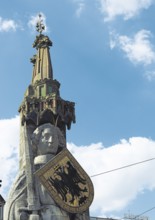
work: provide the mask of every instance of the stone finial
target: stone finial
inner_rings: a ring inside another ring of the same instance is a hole
[[[36,29],[41,35],[42,33],[45,29],[45,25],[43,23],[42,15],[40,14],[37,16],[39,17],[38,21],[36,25]]]

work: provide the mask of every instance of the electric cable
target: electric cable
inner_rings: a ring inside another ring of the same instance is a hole
[[[105,174],[119,170],[127,168],[133,166],[144,163],[148,162],[152,160],[155,160],[155,158],[151,158],[143,161],[140,161],[135,163],[124,166],[110,170],[106,171],[101,173],[95,174],[89,177],[94,177]]]
[[[148,162],[154,160],[155,160],[155,158],[151,158],[146,160],[145,160],[130,164],[128,164],[128,165],[117,168],[110,170],[100,173],[90,176],[90,177],[94,177],[105,174],[119,170],[127,168],[133,166]],[[153,211],[151,210],[155,209],[155,207],[153,207],[139,214],[132,218],[124,218],[124,217],[120,219],[116,219],[119,220],[123,220],[128,219],[135,220],[139,217],[148,212]],[[103,218],[99,218],[97,219],[101,219]]]
[[[155,206],[145,211],[140,214],[139,214],[134,217],[125,217],[118,219],[108,218],[106,219],[113,220],[129,220],[127,219],[133,220],[137,220],[135,219],[139,220],[136,218],[138,218],[144,214],[149,212],[153,210],[154,208],[155,210]],[[92,218],[96,219],[94,218],[102,220],[104,218],[100,217],[92,217]]]
[[[134,220],[135,218],[135,220],[144,214],[149,212],[153,210],[154,208],[155,210],[155,207],[153,207],[145,211],[140,214],[135,216],[136,217],[130,218],[121,218],[124,219],[129,219]],[[120,218],[120,220],[121,220],[121,219]]]

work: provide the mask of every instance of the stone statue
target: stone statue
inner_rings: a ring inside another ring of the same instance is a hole
[[[30,60],[33,64],[33,72],[32,81],[25,93],[24,98],[19,108],[19,111],[21,120],[19,154],[19,172],[11,189],[5,206],[4,215],[4,220],[89,220],[89,213],[85,212],[80,214],[73,214],[69,213],[58,206],[34,174],[38,170],[63,149],[66,147],[66,128],[70,129],[71,123],[75,123],[75,108],[74,110],[75,103],[62,99],[59,92],[60,84],[58,81],[53,79],[53,70],[50,56],[49,47],[52,46],[52,42],[49,37],[42,34],[44,27],[42,21],[40,14],[36,27],[39,33],[33,45],[37,51],[36,55]]]
[[[34,162],[34,169],[36,170],[46,163],[54,156],[55,156],[58,151],[65,147],[66,143],[64,138],[60,130],[56,127],[50,124],[45,124],[38,127],[33,133],[31,137],[31,145],[33,154]],[[4,220],[25,220],[29,219],[29,216],[32,212],[28,210],[27,191],[27,185],[26,180],[25,169],[21,169],[19,173],[13,186],[10,192],[8,200],[10,204],[6,204]],[[35,181],[35,186],[38,190],[38,197],[40,205],[39,213],[40,219],[46,220],[51,219],[55,220],[62,219],[68,220],[69,216],[66,212],[58,207],[53,200],[48,194],[43,186],[39,182]]]
[[[46,125],[42,125],[36,129],[33,133],[32,138],[32,142],[35,156],[34,161],[35,170],[36,170],[46,163],[53,157],[57,154],[58,151],[65,147],[66,147],[66,143],[65,139],[60,130],[56,127],[50,124],[44,124]],[[57,206],[52,198],[51,198],[46,190],[43,185],[38,182],[37,181],[38,194],[40,205],[40,218],[44,220],[49,219],[57,220],[62,219],[67,220],[69,219],[69,215],[63,210]]]
[[[18,174],[14,184],[9,194],[8,201],[5,208],[4,220],[59,220],[67,220],[78,219],[82,220],[89,219],[87,213],[81,214],[72,214],[68,213],[59,207],[54,201],[40,182],[34,179],[34,186],[37,191],[36,191],[39,207],[38,205],[38,210],[35,210],[35,215],[34,212],[28,208],[28,186],[27,182],[26,169],[25,171],[26,166],[23,166],[23,169],[20,170]],[[35,171],[45,164],[61,150],[66,147],[66,141],[64,137],[59,128],[54,126],[49,123],[46,124],[42,125],[35,129],[30,138],[31,142],[30,140],[32,150],[32,154],[34,170]]]

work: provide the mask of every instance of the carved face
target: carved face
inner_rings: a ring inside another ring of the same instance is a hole
[[[47,154],[51,153],[54,154],[57,152],[58,146],[58,137],[56,132],[55,129],[51,128],[45,128],[42,132],[39,140],[38,147],[38,154]]]
[[[63,135],[59,129],[53,125],[50,124],[50,123],[46,123],[48,124],[41,125],[37,128],[36,128],[31,137],[32,144],[33,146],[34,153],[35,157],[37,155],[56,154],[58,150],[58,146],[59,147],[61,148],[66,147],[66,141]]]
[[[53,143],[54,139],[51,133],[51,129],[47,128],[45,130],[44,128],[44,132],[43,130],[40,140],[40,143],[43,144],[47,145],[48,147],[52,146],[52,141]]]

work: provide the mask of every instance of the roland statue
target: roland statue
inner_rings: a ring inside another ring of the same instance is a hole
[[[42,32],[45,28],[41,14],[39,15],[36,27],[39,34],[36,38],[33,47],[36,47],[37,52],[31,60],[33,67],[32,82],[28,87],[24,96],[24,98],[19,108],[20,118],[20,133],[19,156],[19,170],[15,180],[9,192],[4,211],[4,220],[89,220],[89,207],[93,199],[93,186],[88,176],[82,168],[66,148],[66,128],[70,129],[72,121],[75,124],[75,117],[74,102],[67,101],[61,98],[59,90],[60,84],[57,80],[53,79],[53,69],[49,50],[52,43],[48,36],[43,35]],[[41,178],[36,175],[38,172]]]

